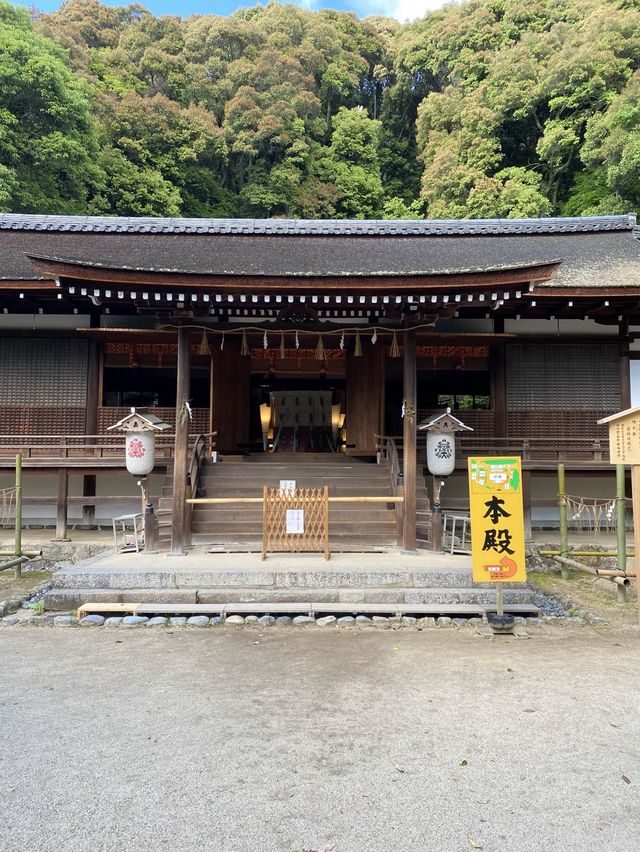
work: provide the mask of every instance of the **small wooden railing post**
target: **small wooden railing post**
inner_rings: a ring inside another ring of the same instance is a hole
[[[68,472],[66,468],[59,468],[58,473],[58,488],[56,512],[56,530],[55,541],[68,541],[67,532],[68,506]]]
[[[398,547],[402,547],[403,541],[403,532],[404,510],[402,501],[397,501],[395,504],[397,535],[397,543]],[[396,485],[396,496],[400,497],[404,496],[404,485]]]
[[[153,506],[150,502],[146,504],[143,517],[144,529],[144,550],[148,553],[157,553],[157,521]]]

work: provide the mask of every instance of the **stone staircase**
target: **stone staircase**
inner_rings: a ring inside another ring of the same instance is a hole
[[[263,486],[278,487],[281,480],[295,480],[298,488],[320,488],[328,484],[330,496],[384,496],[392,494],[390,469],[387,461],[378,464],[339,454],[296,454],[279,453],[250,456],[228,456],[220,463],[205,462],[200,472],[199,497],[262,497]],[[330,547],[333,552],[348,551],[374,551],[396,546],[398,541],[395,504],[340,503],[329,506],[329,529]],[[262,542],[262,505],[232,503],[227,505],[195,505],[192,514],[192,542],[199,545],[220,546],[227,552],[260,551]],[[168,543],[170,535],[172,496],[172,479],[167,477],[157,512],[160,543]]]

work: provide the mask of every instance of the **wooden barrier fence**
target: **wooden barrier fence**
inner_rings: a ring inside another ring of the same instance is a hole
[[[237,497],[191,498],[186,500],[186,504],[215,505],[242,504],[263,504],[263,560],[268,549],[273,550],[272,543],[285,544],[284,552],[299,552],[303,550],[313,550],[324,551],[326,560],[330,558],[328,539],[328,504],[378,503],[401,504],[405,497],[398,495],[372,496],[328,496],[328,488],[320,489],[298,489],[294,492],[283,492],[277,499],[267,492],[279,492],[278,488],[270,489],[265,485],[262,497]],[[286,508],[307,508],[313,511],[311,528],[313,541],[317,546],[321,540],[324,546],[302,547],[293,540],[299,536],[294,533],[286,534]],[[321,529],[318,503],[326,503],[326,525]],[[309,492],[304,498],[298,496],[300,491]],[[272,508],[267,509],[270,503]],[[273,509],[274,505],[280,508]]]

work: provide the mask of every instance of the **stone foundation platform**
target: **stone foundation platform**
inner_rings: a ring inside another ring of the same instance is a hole
[[[196,548],[183,557],[172,557],[167,554],[103,554],[80,563],[65,566],[54,573],[51,590],[44,596],[47,609],[68,610],[89,602],[181,604],[252,603],[259,609],[261,604],[309,601],[326,604],[391,604],[443,606],[469,604],[491,607],[495,604],[495,585],[472,583],[470,557],[424,552],[406,554],[401,552],[336,554],[328,561],[316,554],[275,554],[263,562],[258,554],[211,554]],[[533,592],[527,585],[504,584],[506,606],[533,604]]]

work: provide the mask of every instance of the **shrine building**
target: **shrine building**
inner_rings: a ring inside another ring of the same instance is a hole
[[[72,525],[110,524],[111,516],[136,503],[140,490],[125,469],[123,437],[106,431],[134,407],[172,426],[158,436],[154,474],[149,479],[163,542],[177,554],[194,541],[229,549],[260,549],[260,514],[256,507],[187,507],[189,495],[258,495],[264,485],[292,479],[300,486],[325,485],[335,494],[404,496],[404,504],[355,505],[330,510],[331,549],[414,548],[429,541],[432,483],[425,470],[424,436],[417,425],[449,408],[471,431],[459,434],[456,470],[441,492],[444,510],[466,512],[466,458],[472,454],[517,454],[523,457],[527,526],[544,525],[553,515],[556,464],[603,496],[614,493],[615,477],[608,463],[607,430],[596,421],[640,402],[637,335],[640,330],[640,245],[633,215],[515,220],[408,221],[346,221],[124,218],[0,214],[0,466],[8,483],[16,452],[22,452],[25,475],[25,523],[56,524],[58,538]]]

